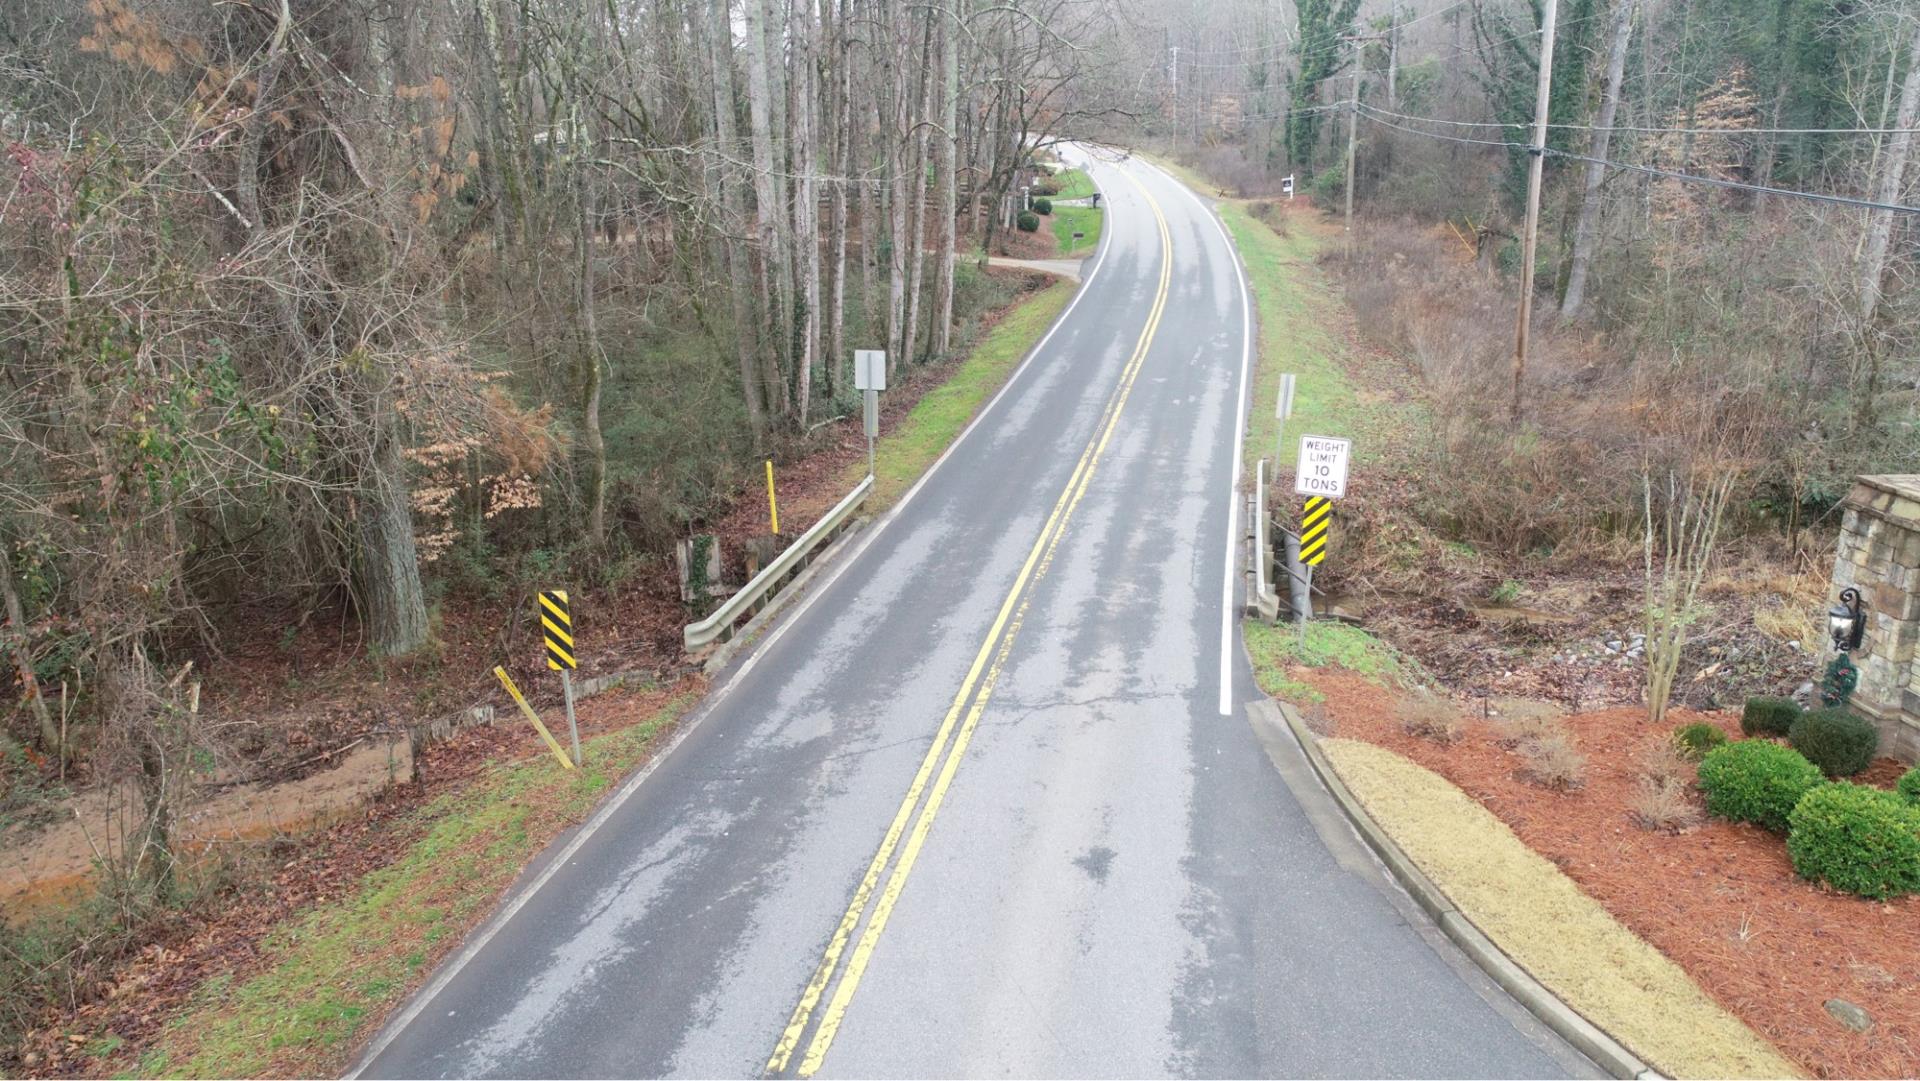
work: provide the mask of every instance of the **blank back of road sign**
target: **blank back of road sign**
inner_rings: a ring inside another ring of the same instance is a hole
[[[1300,560],[1303,564],[1316,566],[1324,562],[1331,518],[1332,501],[1322,497],[1309,497],[1305,503],[1300,538]]]
[[[567,591],[562,590],[541,591],[538,597],[548,665],[553,670],[570,670],[578,667],[574,654],[573,632]]]

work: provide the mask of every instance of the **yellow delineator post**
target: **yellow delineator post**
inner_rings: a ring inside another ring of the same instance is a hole
[[[571,770],[576,767],[524,698],[503,667],[496,666],[493,671],[515,701],[523,713],[535,728],[564,768]]]
[[[769,501],[771,532],[777,536],[779,532],[777,509],[777,503],[775,493],[773,466],[771,459],[767,459],[765,465],[767,492]]]
[[[568,593],[564,590],[546,590],[538,596],[548,668],[560,672],[571,744],[573,765],[581,764],[581,753],[574,708],[574,696],[570,678],[571,670],[577,667]]]

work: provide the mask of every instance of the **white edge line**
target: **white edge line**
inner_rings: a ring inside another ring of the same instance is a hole
[[[680,727],[669,743],[602,805],[537,876],[510,899],[410,1001],[366,1047],[344,1079],[354,1081],[405,1031],[508,923],[574,856],[715,709],[752,667],[859,558],[884,529],[894,521],[948,459],[1015,386],[1090,289],[1096,276],[1104,266],[1112,231],[1104,229],[1095,263],[1070,301],[998,391],[923,474],[817,587],[751,651],[747,657]]]
[[[1232,672],[1234,607],[1233,603],[1234,581],[1238,567],[1237,551],[1239,488],[1243,466],[1243,448],[1248,409],[1250,358],[1253,341],[1251,331],[1252,302],[1237,249],[1215,210],[1207,206],[1191,188],[1152,162],[1140,159],[1143,163],[1166,178],[1191,199],[1220,234],[1234,268],[1241,298],[1243,339],[1228,504],[1228,522],[1223,579],[1220,660],[1219,711],[1221,716],[1232,716]]]

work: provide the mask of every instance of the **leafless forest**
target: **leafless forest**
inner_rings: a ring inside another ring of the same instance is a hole
[[[110,0],[28,0],[0,11],[0,367],[0,515],[9,658],[20,687],[5,739],[10,783],[74,766],[139,780],[151,813],[128,858],[159,876],[173,790],[233,734],[198,719],[193,661],[242,639],[339,621],[376,657],[405,657],[432,645],[434,597],[532,569],[617,574],[624,561],[655,558],[734,493],[759,455],[802,445],[810,429],[851,411],[850,349],[874,346],[909,368],[947,355],[978,313],[1005,302],[1005,286],[941,252],[988,249],[1007,226],[1004,197],[1035,149],[1128,104],[1113,90],[1121,12],[1066,0],[953,8],[895,3],[675,3]]]
[[[1637,529],[1644,463],[1713,460],[1741,473],[1734,497],[1739,525],[1794,534],[1823,518],[1857,471],[1910,471],[1920,459],[1916,419],[1911,141],[1920,120],[1920,8],[1901,2],[1657,0],[1558,0],[1548,100],[1532,359],[1523,377],[1510,371],[1544,0],[1302,0],[1296,5],[1219,4],[1172,14],[1163,47],[1179,50],[1179,77],[1148,126],[1161,144],[1242,193],[1274,193],[1286,173],[1325,211],[1343,211],[1349,130],[1354,128],[1355,247],[1345,263],[1354,308],[1370,336],[1413,360],[1434,408],[1434,443],[1460,483],[1433,494],[1433,511],[1476,540],[1522,550],[1581,532]]]

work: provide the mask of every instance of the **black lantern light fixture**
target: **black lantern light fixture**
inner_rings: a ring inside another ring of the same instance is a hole
[[[1863,641],[1866,621],[1862,596],[1858,589],[1849,587],[1841,591],[1840,603],[1831,607],[1828,614],[1830,635],[1837,652],[1846,653],[1861,647]]]

